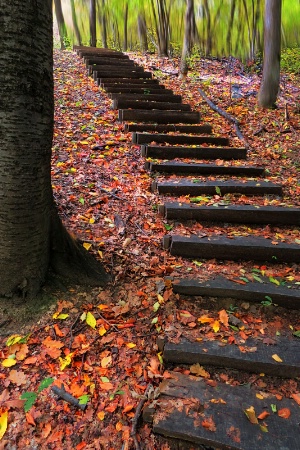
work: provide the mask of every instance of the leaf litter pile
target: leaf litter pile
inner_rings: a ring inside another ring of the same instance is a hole
[[[166,334],[175,340],[183,336],[191,340],[204,338],[237,344],[248,352],[247,339],[253,337],[271,345],[276,335],[300,336],[299,314],[274,306],[271,300],[255,305],[230,300],[180,298],[172,292],[170,277],[192,277],[202,280],[221,274],[240,284],[256,281],[262,283],[266,280],[275,284],[299,288],[300,276],[298,265],[267,265],[233,262],[223,264],[215,260],[185,260],[173,257],[162,249],[161,241],[165,234],[244,236],[257,235],[269,238],[275,242],[300,243],[300,228],[234,225],[168,222],[157,215],[157,206],[164,201],[149,189],[153,177],[144,170],[144,160],[137,145],[131,144],[131,133],[125,133],[123,125],[117,122],[117,112],[111,109],[112,102],[86,74],[86,68],[72,52],[55,52],[55,124],[52,169],[52,184],[61,217],[70,232],[103,263],[114,281],[104,289],[94,289],[88,292],[76,286],[56,293],[57,301],[35,326],[16,328],[1,340],[0,448],[94,449],[169,448],[154,437],[149,426],[140,422],[141,406],[156,399],[158,382],[169,377],[157,345],[157,338]],[[277,110],[261,112],[257,107],[255,95],[259,85],[259,76],[245,72],[237,61],[207,59],[199,61],[185,81],[180,81],[176,75],[178,61],[133,54],[132,58],[154,72],[166,87],[183,96],[183,101],[201,112],[204,123],[212,123],[215,135],[228,136],[233,146],[243,146],[226,120],[212,111],[202,99],[197,89],[201,87],[214,102],[239,120],[244,135],[251,147],[249,163],[266,165],[268,169],[266,179],[284,184],[285,196],[280,199],[271,196],[260,198],[215,195],[180,199],[205,205],[236,203],[300,206],[299,113],[300,96],[299,77],[283,75]],[[210,380],[237,385],[247,382],[261,391],[281,397],[293,398],[300,404],[300,388],[298,379],[280,380],[257,374],[241,374],[227,369],[203,368],[199,364],[175,370]],[[238,84],[243,95],[234,100],[231,87],[234,83]],[[274,360],[285,359],[274,350]],[[251,408],[245,413],[253,420]],[[231,166],[240,162],[225,162]],[[286,419],[289,411],[282,411]],[[10,330],[9,325],[0,330]]]

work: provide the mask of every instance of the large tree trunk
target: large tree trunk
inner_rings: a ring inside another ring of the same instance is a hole
[[[280,64],[281,42],[281,0],[265,0],[264,32],[264,45],[263,68],[263,72],[261,84],[258,96],[258,105],[264,108],[270,108],[274,107],[277,98],[280,80]]]
[[[61,0],[54,0],[55,9],[55,13],[57,21],[59,32],[60,37],[61,49],[64,50],[65,48],[65,42],[67,38],[67,31],[66,27],[63,13],[62,9]]]
[[[0,124],[0,234],[1,238],[0,255],[0,296],[11,296],[31,297],[36,295],[46,278],[47,272],[51,265],[65,275],[77,277],[83,271],[85,280],[89,279],[86,259],[82,262],[81,253],[94,261],[92,257],[68,235],[61,223],[54,205],[51,184],[51,152],[53,129],[53,113],[52,14],[52,0],[16,0],[9,2],[2,0],[1,4],[0,27]],[[98,284],[104,283],[107,277],[101,266],[94,265],[90,273],[95,275],[94,280],[98,277]],[[74,266],[69,265],[70,260]]]
[[[141,50],[144,52],[148,51],[148,44],[147,33],[147,29],[144,12],[138,14],[138,33],[140,42]]]
[[[191,50],[194,43],[194,35],[195,31],[194,26],[195,22],[194,7],[194,0],[186,0],[185,26],[184,35],[180,67],[180,78],[186,77],[188,70],[187,58],[190,56]]]
[[[96,33],[96,0],[90,0],[89,22],[90,24],[90,44],[92,47],[96,47],[97,42]]]
[[[74,33],[75,31],[76,41],[77,45],[81,46],[82,42],[81,35],[79,30],[77,18],[76,11],[75,7],[74,0],[70,0],[71,2],[71,8],[73,25]]]

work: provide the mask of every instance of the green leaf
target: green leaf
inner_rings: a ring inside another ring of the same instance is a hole
[[[90,396],[86,394],[83,395],[78,398],[80,406],[81,405],[86,405],[88,402],[90,398]]]
[[[110,381],[107,377],[103,376],[101,377],[100,378],[103,383],[111,382]]]
[[[37,394],[34,392],[25,392],[20,396],[21,400],[25,400],[24,407],[24,411],[27,412],[29,411],[35,402],[37,398]]]
[[[156,324],[158,321],[158,317],[156,317],[152,319],[151,324]]]
[[[79,201],[83,206],[85,202],[84,199],[84,198],[80,197],[82,198],[79,198]]]
[[[247,282],[245,283],[249,283],[249,280],[245,277],[240,277],[241,280]]]
[[[217,195],[221,196],[222,195],[221,192],[220,188],[217,186],[216,185],[215,190],[217,194]]]
[[[258,276],[254,274],[252,275],[253,277],[253,279],[261,283],[263,283],[263,280]]]
[[[276,413],[277,411],[277,406],[274,404],[269,405],[271,406],[271,409],[273,413]]]
[[[276,279],[272,277],[269,277],[269,281],[279,286],[280,284],[280,282]]]
[[[50,378],[45,378],[40,384],[38,388],[38,392],[40,392],[48,387],[53,383],[54,379],[55,378],[48,377]]]
[[[161,306],[159,302],[155,302],[157,303],[154,303],[153,307],[153,311],[156,312],[157,312],[160,307]]]
[[[300,330],[293,332],[293,335],[299,338],[300,338]]]
[[[91,312],[87,312],[86,319],[86,323],[91,327],[94,329],[95,329],[96,325],[96,320],[94,316]]]
[[[204,264],[203,263],[196,260],[191,261],[197,266],[200,267]]]
[[[238,332],[239,330],[239,328],[235,326],[231,325],[230,324],[230,328],[233,329],[233,330]]]
[[[165,224],[164,223],[164,228],[168,231],[172,230],[173,229],[173,225]]]

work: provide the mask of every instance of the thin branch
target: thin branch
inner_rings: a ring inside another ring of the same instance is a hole
[[[201,88],[197,88],[202,97],[213,110],[222,116],[227,120],[234,125],[234,128],[238,138],[241,140],[245,142],[245,147],[249,149],[250,145],[246,140],[239,127],[239,121],[221,108],[216,105],[209,99]]]
[[[77,399],[67,392],[66,392],[64,387],[62,383],[60,388],[57,386],[53,386],[51,389],[58,397],[75,406],[76,406],[82,410],[85,410],[87,404],[80,404],[78,399]]]
[[[136,409],[135,415],[132,421],[131,434],[131,438],[132,436],[135,446],[135,450],[140,450],[140,446],[136,436],[137,432],[137,426],[142,410],[143,407],[148,398],[148,394],[151,389],[153,389],[153,387],[151,383],[149,383],[144,393],[143,397],[140,401]]]

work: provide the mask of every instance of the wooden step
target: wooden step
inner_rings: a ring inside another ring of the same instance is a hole
[[[189,104],[176,103],[168,102],[164,102],[161,97],[161,101],[146,101],[124,100],[113,100],[113,109],[124,109],[131,108],[129,109],[150,110],[167,110],[188,111],[192,110]]]
[[[168,95],[172,93],[172,91],[170,90],[164,89],[164,86],[156,85],[154,83],[152,88],[150,85],[132,85],[131,83],[130,87],[125,87],[126,85],[125,84],[107,83],[102,84],[98,83],[98,85],[108,93],[115,94],[113,93],[124,94],[133,93],[142,94],[149,93],[154,94],[158,94],[163,93]]]
[[[200,238],[193,236],[189,237],[177,235],[170,236],[166,235],[163,240],[163,245],[165,249],[169,249],[171,255],[192,258],[230,260],[243,260],[264,261],[272,263],[300,263],[300,245],[296,244],[287,244],[279,241],[253,236],[238,236],[233,238],[229,238],[224,236],[214,236]]]
[[[173,291],[179,294],[193,296],[219,297],[236,299],[253,303],[259,303],[271,299],[272,303],[285,308],[292,309],[300,309],[300,289],[294,289],[289,286],[278,286],[268,280],[269,278],[259,277],[262,282],[249,282],[244,284],[240,284],[220,276],[203,282],[193,279],[177,279],[173,281]]]
[[[93,77],[95,81],[99,78],[112,79],[117,79],[119,78],[132,80],[135,79],[149,79],[153,78],[151,72],[142,72],[125,70],[113,71],[98,70],[94,70],[93,73]]]
[[[99,74],[98,77],[105,76],[113,76],[118,78],[121,73],[124,77],[131,77],[133,73],[133,75],[146,73],[142,67],[136,66],[120,65],[114,64],[116,65],[89,65],[88,68],[88,75],[94,74],[93,75],[95,80],[96,80],[95,73]]]
[[[228,166],[213,164],[182,163],[174,161],[175,162],[165,162],[161,163],[145,162],[145,169],[154,172],[166,173],[181,174],[201,174],[206,175],[215,174],[219,175],[250,176],[264,176],[264,167],[248,166]]]
[[[170,372],[171,379],[163,380],[158,389],[160,395],[158,400],[152,408],[144,409],[144,420],[153,419],[153,432],[168,437],[188,441],[195,445],[202,445],[216,449],[239,450],[295,450],[299,448],[300,437],[299,416],[299,406],[294,400],[285,398],[278,400],[275,395],[265,395],[248,386],[233,386],[220,382],[216,382],[211,386],[208,380],[182,374],[178,372]],[[255,410],[255,418],[265,411],[270,414],[266,418],[257,420],[257,424],[252,424],[244,412],[251,407]],[[286,419],[280,416],[279,411],[285,409],[290,411],[290,417]],[[260,394],[257,398],[256,394]]]
[[[177,132],[196,134],[203,134],[201,133],[212,134],[212,126],[208,124],[200,125],[185,125],[169,124],[171,125],[165,124],[124,124],[124,130],[128,132],[133,132],[137,131],[142,132],[150,131],[159,132]],[[111,94],[114,95],[116,94]]]
[[[120,52],[107,52],[105,53],[93,50],[88,51],[87,49],[77,52],[81,58],[95,58],[104,57],[115,58],[125,60],[129,60],[129,57]]]
[[[154,79],[144,79],[138,78],[136,79],[132,78],[120,77],[116,78],[102,77],[98,77],[97,80],[97,84],[101,86],[101,87],[114,84],[117,87],[128,87],[126,88],[135,87],[142,87],[146,89],[150,88],[160,89],[164,89],[163,85],[159,85],[159,84],[158,80]],[[161,87],[159,88],[157,87],[159,86]]]
[[[128,101],[140,101],[159,102],[161,101],[166,102],[177,103],[181,103],[182,98],[180,95],[176,95],[167,93],[165,93],[165,90],[160,90],[163,91],[159,94],[110,94],[110,98],[111,98],[115,101],[113,102]],[[117,108],[119,104],[117,102],[116,105],[116,110]]]
[[[190,147],[162,146],[148,145],[141,145],[141,155],[145,157],[149,157],[157,159],[191,158],[193,159],[212,160],[218,159],[227,160],[246,159],[247,155],[247,151],[245,148],[221,147],[206,147],[204,146]]]
[[[176,144],[191,145],[200,145],[204,143],[209,143],[209,144],[226,146],[229,145],[229,139],[227,138],[211,136],[199,136],[179,135],[159,134],[132,132],[132,142],[138,144],[145,144],[153,142],[160,143]]]
[[[84,60],[87,68],[90,65],[99,65],[103,66],[114,65],[125,67],[136,67],[137,65],[132,60],[120,58],[110,57],[102,56],[104,57],[85,57]]]
[[[274,337],[274,344],[270,345],[266,345],[261,340],[249,338],[243,344],[226,344],[225,339],[221,342],[217,340],[204,340],[200,342],[191,342],[183,338],[178,343],[166,342],[163,348],[163,359],[165,364],[184,364],[189,365],[196,364],[221,367],[226,367],[249,372],[262,373],[273,376],[288,378],[298,377],[300,373],[300,340],[284,337]],[[253,350],[244,352],[240,350],[239,345],[244,346]],[[276,353],[282,360],[282,362],[278,362],[271,357]]]
[[[119,112],[119,121],[129,121],[144,122],[167,123],[200,123],[200,112],[178,111],[167,111],[151,110],[153,111],[142,110],[120,109]]]
[[[193,220],[209,222],[241,223],[262,224],[299,225],[300,221],[300,208],[295,208],[272,206],[233,205],[220,205],[218,204],[210,206],[196,206],[195,204],[172,202],[159,206],[159,213],[169,220]]]
[[[204,194],[211,195],[224,195],[228,193],[237,193],[248,196],[259,195],[259,196],[266,195],[282,195],[282,186],[268,182],[260,181],[248,181],[244,182],[236,181],[221,181],[217,180],[213,181],[200,181],[196,180],[192,181],[186,180],[172,180],[165,182],[153,182],[151,188],[153,192],[157,190],[159,194],[179,196],[184,195],[190,195],[195,196]]]

